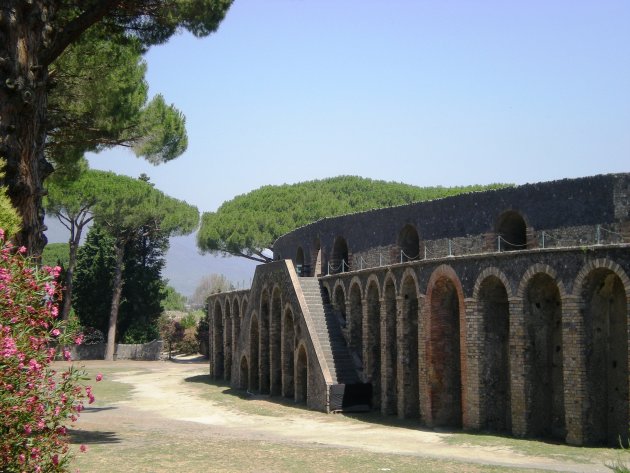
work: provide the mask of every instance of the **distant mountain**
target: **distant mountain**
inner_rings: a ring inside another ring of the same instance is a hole
[[[222,274],[237,287],[249,287],[253,276],[256,264],[252,261],[236,257],[225,257],[210,255],[201,255],[196,246],[196,234],[171,238],[169,251],[166,256],[166,263],[163,273],[163,277],[169,280],[169,284],[182,294],[190,297],[203,276],[212,273]],[[54,218],[46,217],[47,228],[46,235],[50,243],[67,242],[69,237],[68,230],[64,227]]]

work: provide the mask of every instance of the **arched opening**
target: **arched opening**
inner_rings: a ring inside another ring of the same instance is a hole
[[[428,377],[431,406],[431,415],[433,426],[462,427],[462,395],[460,345],[460,323],[459,318],[461,302],[454,282],[446,276],[439,278],[430,290],[430,334],[428,360]]]
[[[367,298],[367,334],[366,359],[365,363],[366,367],[367,381],[372,383],[373,400],[372,404],[373,408],[381,410],[381,345],[380,300],[378,288],[376,283],[373,281],[368,285]]]
[[[552,277],[547,274],[538,273],[528,283],[524,300],[525,320],[531,357],[527,382],[529,395],[527,409],[530,414],[530,434],[534,436],[552,437],[564,440],[566,435],[564,405],[562,318],[562,309],[559,289]]]
[[[240,368],[239,389],[245,390],[248,389],[249,377],[249,367],[247,357],[243,356],[241,359]]]
[[[295,262],[296,266],[296,271],[298,275],[299,276],[303,277],[309,275],[306,271],[304,259],[304,252],[301,246],[297,249]]]
[[[418,312],[419,308],[416,284],[412,277],[407,277],[404,281],[402,289],[403,304],[402,311],[402,328],[403,342],[401,346],[403,351],[402,356],[403,361],[401,365],[402,371],[404,395],[403,416],[407,418],[419,419],[419,365],[418,326],[419,316]]]
[[[225,305],[225,312],[224,335],[224,379],[228,381],[231,379],[232,361],[232,320],[229,300],[226,300]]]
[[[627,296],[622,282],[618,275],[605,268],[601,268],[591,271],[582,288],[583,319],[585,324],[587,363],[587,390],[590,408],[587,415],[587,437],[591,443],[618,445],[621,438],[625,445],[628,440],[629,410],[628,401],[629,397],[628,384],[628,331]]]
[[[307,354],[304,345],[300,345],[298,351],[296,367],[295,386],[295,401],[301,403],[307,403],[308,395],[308,363]]]
[[[277,287],[273,289],[271,308],[270,344],[271,370],[271,384],[270,391],[272,395],[281,395],[282,387],[281,343],[281,304],[280,289]]]
[[[255,313],[252,317],[250,328],[250,361],[251,359],[249,375],[249,390],[252,392],[256,392],[260,390],[259,367],[259,324]]]
[[[401,257],[400,261],[403,262],[412,261],[420,259],[420,241],[418,233],[415,227],[410,224],[404,226],[399,235],[398,244],[401,251]]]
[[[219,300],[215,302],[213,317],[213,366],[215,378],[222,378],[224,374],[224,343],[223,339],[224,335],[223,330],[223,314]]]
[[[232,305],[233,309],[233,324],[234,330],[233,328],[232,347],[232,359],[236,359],[236,351],[238,338],[240,334],[241,317],[239,304],[238,299],[235,298]]]
[[[346,321],[346,309],[345,296],[343,288],[340,284],[335,289],[334,294],[333,307],[339,318],[341,324],[345,327]]]
[[[314,243],[313,247],[314,249],[314,253],[312,257],[314,272],[313,274],[316,276],[320,276],[322,273],[322,259],[321,244],[319,238],[317,238]]]
[[[393,281],[390,279],[386,282],[384,292],[385,314],[385,339],[384,343],[385,351],[385,365],[383,368],[383,379],[382,384],[384,387],[384,405],[382,410],[384,414],[397,414],[398,382],[398,374],[397,365],[398,347],[396,334],[397,332],[397,312],[395,287]]]
[[[497,235],[499,238],[499,249],[502,251],[508,251],[523,250],[527,248],[527,229],[525,221],[521,215],[515,211],[507,211],[500,216],[497,225]]]
[[[293,314],[291,310],[287,309],[284,315],[284,319],[282,337],[282,371],[283,375],[282,380],[282,388],[284,397],[294,398],[295,394],[294,377],[294,363],[295,341],[295,332],[294,327]]]
[[[345,272],[349,270],[349,263],[348,256],[349,258],[348,246],[346,240],[342,237],[337,237],[335,240],[332,253],[329,264],[331,274],[341,273]]]
[[[269,394],[270,390],[270,361],[269,344],[270,340],[269,335],[270,318],[269,295],[267,290],[263,290],[261,298],[260,313],[260,328],[259,357],[260,385],[260,392],[264,394]]]
[[[350,295],[350,346],[361,360],[363,359],[363,311],[360,287],[356,283],[351,286]]]
[[[242,323],[242,321],[246,314],[248,305],[247,303],[247,299],[243,299],[242,304],[240,316]]]
[[[480,379],[481,395],[481,408],[482,424],[489,430],[499,432],[511,432],[511,403],[509,347],[509,306],[506,288],[500,279],[494,275],[483,280],[480,288],[478,298],[478,310],[482,320],[482,332],[485,336],[482,354]]]

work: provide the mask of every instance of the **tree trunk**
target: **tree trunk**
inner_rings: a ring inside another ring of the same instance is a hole
[[[3,0],[0,12],[0,156],[6,160],[6,174],[4,183],[8,188],[8,195],[22,219],[22,229],[15,237],[15,244],[26,246],[30,254],[39,256],[46,242],[42,198],[44,194],[43,181],[52,171],[52,167],[44,158],[44,147],[46,136],[48,66],[39,63],[38,56],[48,46],[53,33],[46,21],[54,14],[54,2],[50,0]]]
[[[115,343],[117,319],[123,285],[123,281],[122,277],[123,273],[123,265],[125,242],[117,241],[114,248],[115,254],[115,269],[113,283],[113,292],[110,315],[109,322],[107,344],[105,356],[105,360],[109,361],[113,361],[115,348]]]
[[[73,273],[76,266],[77,251],[79,246],[82,230],[82,226],[75,227],[74,222],[71,225],[71,235],[69,241],[69,258],[68,265],[65,276],[65,291],[61,316],[64,321],[68,320],[71,309],[73,282]]]

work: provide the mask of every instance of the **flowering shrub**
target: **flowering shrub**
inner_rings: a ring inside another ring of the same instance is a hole
[[[104,343],[105,339],[103,332],[93,327],[86,326],[80,329],[82,333],[83,337],[82,344],[87,345],[92,345]]]
[[[83,386],[78,382],[84,378],[84,372],[73,367],[58,373],[51,366],[57,352],[54,346],[68,346],[77,341],[73,334],[66,332],[62,321],[58,320],[58,291],[55,281],[60,268],[45,267],[37,270],[25,256],[26,248],[16,249],[4,241],[4,233],[0,229],[0,374],[0,468],[1,472],[66,472],[70,461],[66,423],[75,421],[83,407],[83,398],[93,402],[92,388]],[[63,355],[67,361],[70,355],[68,349],[62,349]]]

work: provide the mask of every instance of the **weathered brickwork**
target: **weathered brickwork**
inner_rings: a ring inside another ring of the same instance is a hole
[[[628,310],[630,305],[630,252],[629,217],[630,175],[622,174],[538,184],[482,193],[322,220],[281,237],[273,248],[283,260],[257,267],[251,290],[214,295],[209,298],[211,375],[230,380],[233,386],[304,402],[310,409],[332,410],[331,387],[338,382],[326,354],[331,345],[309,309],[298,273],[308,276],[318,275],[326,302],[337,312],[346,349],[351,355],[359,381],[371,385],[371,407],[383,414],[418,420],[419,425],[489,431],[521,436],[554,438],[574,444],[616,444],[619,435],[626,436],[630,419],[629,336]],[[425,259],[424,248],[441,248]],[[328,262],[338,270],[328,272]]]

